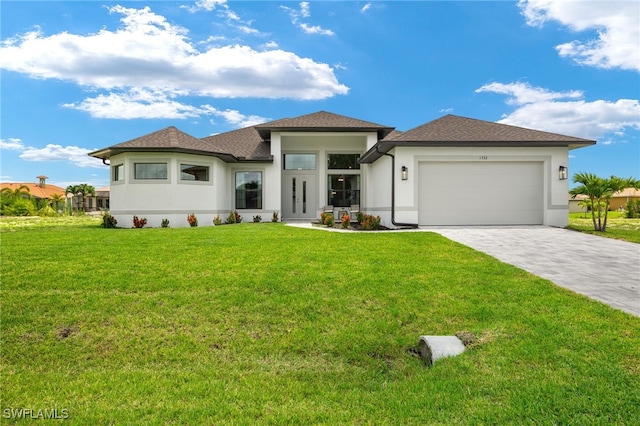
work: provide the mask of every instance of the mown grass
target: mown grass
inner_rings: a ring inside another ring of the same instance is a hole
[[[608,212],[607,228],[605,232],[595,231],[590,213],[585,214],[583,213],[571,213],[569,216],[569,224],[568,229],[574,230],[600,236],[632,242],[640,244],[640,219],[627,219],[624,212]]]
[[[394,424],[611,424],[637,424],[640,420],[640,319],[573,293],[432,233],[330,233],[266,223],[179,229],[102,229],[94,225],[3,228],[1,236],[2,413],[9,408],[68,409],[67,424],[251,424],[255,423]],[[426,370],[415,353],[420,334],[448,335],[469,332],[475,340],[463,355],[440,361]]]

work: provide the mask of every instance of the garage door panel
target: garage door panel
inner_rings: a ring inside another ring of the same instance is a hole
[[[430,162],[419,164],[419,224],[424,225],[506,225],[543,224],[543,164],[539,162]]]

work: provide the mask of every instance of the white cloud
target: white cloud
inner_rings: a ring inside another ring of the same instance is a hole
[[[135,89],[127,92],[115,93],[88,98],[79,103],[62,105],[66,107],[87,112],[93,117],[111,119],[178,119],[193,118],[203,116],[219,116],[224,118],[228,123],[238,127],[244,127],[269,121],[262,117],[254,115],[246,115],[234,110],[228,110],[221,111],[207,104],[198,106],[181,103],[174,99],[182,93],[178,92],[170,94],[166,92]]]
[[[127,92],[103,94],[93,98],[88,98],[79,103],[63,104],[64,107],[88,112],[92,117],[99,118],[122,119],[136,119],[140,118],[151,119],[159,118],[172,119],[180,119],[200,116],[207,113],[207,108],[183,104],[174,100],[166,92],[135,89]]]
[[[299,11],[286,6],[280,6],[282,10],[287,12],[291,18],[291,23],[299,27],[304,33],[309,34],[317,34],[321,35],[334,36],[335,34],[332,30],[323,28],[318,25],[311,25],[305,22],[300,22],[300,18],[311,18],[310,8],[310,4],[307,2],[301,2]]]
[[[620,99],[614,102],[604,100],[586,101],[581,91],[556,92],[519,82],[510,84],[494,83],[485,85],[476,90],[476,93],[488,92],[501,94],[509,96],[506,101],[507,104],[517,106],[514,112],[504,115],[500,123],[513,125],[591,139],[598,139],[607,134],[622,136],[627,129],[640,130],[640,104],[638,100],[628,99]]]
[[[122,14],[121,27],[115,31],[103,29],[94,34],[78,35],[65,32],[47,36],[39,29],[4,40],[0,49],[3,60],[0,65],[4,69],[28,75],[34,78],[70,81],[89,88],[112,90],[147,90],[151,92],[185,92],[192,96],[321,99],[348,92],[348,88],[338,82],[333,70],[329,65],[282,50],[257,51],[248,46],[236,45],[212,47],[200,52],[188,38],[186,29],[170,23],[163,17],[152,12],[150,8],[136,9],[115,6],[108,9],[111,13]]]
[[[370,2],[368,3],[367,3],[360,9],[361,13],[365,13],[366,12],[372,7],[372,3]]]
[[[310,6],[309,2],[301,2],[300,5],[300,15],[305,18],[307,18],[311,16],[310,11]]]
[[[269,121],[270,119],[255,115],[250,115],[248,116],[240,113],[236,110],[228,109],[224,111],[215,111],[214,115],[222,116],[229,123],[239,128],[249,127]]]
[[[211,11],[215,10],[218,5],[226,6],[226,0],[197,0],[194,6],[190,7],[183,6],[181,7],[189,9],[189,11],[194,12],[201,11],[199,10]]]
[[[26,161],[41,162],[51,162],[59,161],[70,162],[80,167],[91,167],[98,168],[105,167],[101,161],[95,158],[89,157],[87,154],[93,150],[72,146],[63,146],[55,144],[48,144],[43,148],[27,147],[19,157]]]
[[[305,23],[301,23],[299,26],[305,33],[310,34],[316,34],[332,36],[336,34],[331,30],[327,29],[323,29],[323,28],[317,25],[313,26]]]
[[[14,150],[21,151],[25,148],[20,139],[16,138],[9,138],[7,139],[0,139],[0,149],[7,150]]]
[[[612,68],[617,68],[640,71],[640,4],[636,1],[577,1],[555,0],[520,0],[518,4],[528,25],[542,27],[547,21],[556,21],[576,32],[591,30],[597,31],[598,35],[597,39],[587,40],[576,40],[558,45],[556,49],[561,56],[574,59],[579,64],[607,69]]]
[[[19,138],[10,138],[6,139],[0,139],[0,149],[7,150],[21,151],[19,157],[26,161],[40,162],[51,161],[64,161],[72,163],[80,167],[104,167],[101,161],[87,156],[87,153],[93,151],[88,149],[82,148],[75,146],[64,146],[53,144],[49,144],[44,148],[37,148],[30,146],[25,146]]]

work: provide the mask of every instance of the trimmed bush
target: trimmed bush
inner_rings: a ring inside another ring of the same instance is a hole
[[[105,212],[102,217],[102,227],[105,228],[116,228],[117,224],[117,220],[111,215],[107,212]]]
[[[140,219],[136,216],[133,216],[133,227],[136,228],[143,228],[147,223],[147,219],[145,218]]]

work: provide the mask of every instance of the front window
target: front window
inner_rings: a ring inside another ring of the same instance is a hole
[[[112,181],[116,182],[119,181],[123,181],[124,179],[124,164],[120,164],[112,166]]]
[[[262,172],[236,172],[235,176],[236,190],[236,209],[262,209]]]
[[[349,207],[355,204],[360,204],[360,175],[338,174],[334,175],[328,175],[328,204],[338,207]]]
[[[284,170],[315,170],[316,166],[316,154],[310,153],[312,154],[284,154]]]
[[[345,170],[350,169],[360,169],[360,164],[359,166],[358,160],[360,156],[359,154],[328,154],[327,158],[328,162],[328,169],[332,170],[341,169]]]
[[[167,179],[167,163],[134,163],[134,179]]]
[[[209,167],[205,166],[192,165],[188,164],[181,164],[180,168],[181,170],[181,180],[192,181],[209,181]]]

